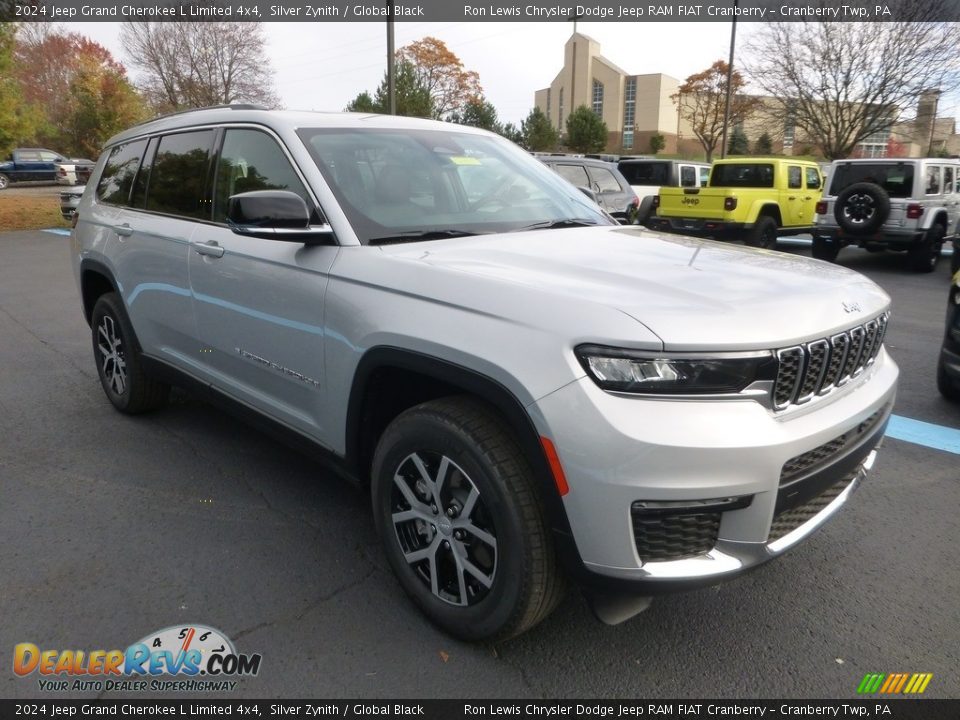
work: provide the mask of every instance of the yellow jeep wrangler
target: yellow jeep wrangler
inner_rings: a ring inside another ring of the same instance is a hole
[[[786,158],[736,158],[715,161],[712,167],[708,188],[681,188],[661,187],[655,202],[657,216],[648,222],[651,228],[680,234],[728,239],[741,239],[751,246],[773,248],[779,236],[809,232],[813,229],[816,204],[820,197],[823,183],[819,167],[815,162]]]

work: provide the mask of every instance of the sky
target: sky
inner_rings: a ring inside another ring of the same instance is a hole
[[[341,111],[360,91],[373,91],[384,77],[386,58],[386,31],[383,23],[315,22],[286,23],[268,22],[263,24],[268,40],[268,51],[281,101],[287,109]],[[460,22],[456,23],[396,22],[394,43],[397,48],[426,36],[439,37],[463,61],[466,68],[478,72],[485,95],[495,106],[502,121],[518,125],[534,106],[534,91],[548,86],[563,65],[563,45],[573,31],[571,22],[517,23]],[[729,55],[730,24],[724,23],[599,23],[579,22],[577,30],[600,42],[602,55],[631,74],[662,73],[682,79]],[[88,36],[111,50],[126,65],[130,65],[119,44],[120,23],[62,23],[63,27]],[[738,28],[738,43],[750,33],[750,26],[741,23]]]

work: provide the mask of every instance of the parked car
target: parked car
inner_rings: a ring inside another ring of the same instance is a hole
[[[741,239],[753,247],[774,248],[779,236],[807,233],[813,229],[816,202],[820,199],[822,183],[819,167],[813,162],[794,159],[772,158],[739,158],[718,160],[713,163],[708,187],[661,188],[656,200],[656,217],[650,219],[649,226],[663,231],[725,239]]]
[[[599,205],[620,222],[624,224],[633,224],[636,220],[639,203],[636,193],[632,190],[629,183],[613,164],[604,160],[572,155],[539,155],[539,160],[577,187],[590,190]]]
[[[937,374],[937,383],[939,391],[943,397],[956,402],[960,402],[960,269],[953,274],[947,305],[944,339],[942,344],[938,361]]]
[[[871,252],[887,250],[905,252],[908,268],[918,272],[931,272],[938,262],[944,241],[957,238],[960,219],[960,161],[937,158],[916,159],[884,158],[833,161],[828,190],[818,204],[813,246],[813,257],[834,262],[840,250],[847,245],[857,245]]]
[[[81,198],[85,189],[85,186],[74,186],[59,193],[60,201],[60,206],[62,215],[65,220],[71,220],[79,204]]]
[[[20,148],[12,151],[7,160],[0,163],[0,190],[4,189],[12,183],[28,181],[44,181],[52,183],[57,181],[57,163],[66,161],[65,157],[53,151],[35,148]]]
[[[89,178],[95,163],[93,161],[85,159],[70,159],[63,162],[57,163],[57,173],[56,180],[58,184],[67,185],[82,185],[86,183]]]
[[[639,199],[638,223],[646,225],[655,212],[654,199],[658,193],[660,187],[706,187],[709,181],[710,165],[706,163],[699,163],[690,161],[637,158],[623,158],[616,164],[619,170],[627,180]]]
[[[505,638],[529,629],[556,607],[566,580],[582,585],[599,616],[621,620],[626,597],[640,610],[653,594],[719,583],[786,552],[839,511],[871,468],[895,399],[898,368],[883,346],[891,301],[878,286],[855,272],[794,256],[769,254],[619,225],[578,190],[527,153],[487,131],[406,117],[268,111],[237,107],[193,111],[149,121],[111,138],[80,203],[72,238],[73,266],[102,389],[117,410],[133,415],[163,406],[172,383],[185,386],[323,454],[370,491],[374,519],[387,559],[404,590],[434,623],[461,639]],[[838,545],[817,552],[827,558],[847,551]]]

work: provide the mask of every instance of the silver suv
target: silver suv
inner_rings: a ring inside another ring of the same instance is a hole
[[[370,488],[376,527],[400,584],[433,622],[462,639],[503,638],[520,633],[545,617],[560,599],[565,579],[581,584],[602,619],[622,619],[627,596],[639,610],[653,593],[717,583],[782,553],[808,536],[846,502],[872,463],[894,401],[898,369],[883,347],[890,298],[872,282],[849,270],[795,257],[619,226],[573,186],[516,146],[489,132],[437,122],[374,115],[277,112],[235,107],[188,112],[139,125],[110,140],[80,203],[73,239],[73,262],[103,390],[119,411],[136,414],[164,405],[170,384],[182,385],[324,451],[333,463]]]
[[[834,262],[841,248],[847,245],[858,245],[872,252],[887,250],[906,252],[908,266],[918,272],[931,272],[936,266],[945,240],[957,238],[960,219],[960,161],[947,159],[904,159],[885,158],[834,161],[828,172],[829,183],[821,201],[817,203],[813,245],[813,257]]]

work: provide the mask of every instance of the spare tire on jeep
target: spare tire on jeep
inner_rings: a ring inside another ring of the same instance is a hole
[[[846,232],[852,235],[869,235],[879,230],[890,214],[890,198],[886,191],[880,186],[872,182],[859,182],[849,186],[838,194],[835,204],[834,215],[839,226]]]

